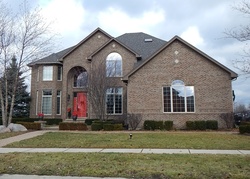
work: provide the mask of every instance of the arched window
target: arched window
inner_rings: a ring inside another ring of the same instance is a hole
[[[109,77],[121,77],[122,75],[122,59],[121,55],[115,52],[114,52],[112,53],[111,53],[107,56],[106,61],[106,76]]]
[[[176,81],[173,81],[170,87],[163,87],[163,96],[164,108],[164,112],[194,112],[195,109],[194,104],[194,86],[185,86],[185,84],[183,81],[179,80],[174,80]]]
[[[88,81],[88,76],[86,71],[82,72],[77,72],[74,76],[74,82],[73,86],[78,88],[83,87],[87,87]]]

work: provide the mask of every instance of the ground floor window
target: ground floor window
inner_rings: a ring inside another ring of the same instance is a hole
[[[122,114],[122,91],[123,91],[121,87],[117,88],[108,88],[106,92],[106,113],[109,114]]]
[[[184,82],[180,80],[177,80],[173,81],[171,86],[167,87],[163,87],[163,111],[166,112],[194,112],[195,110],[194,88],[194,86],[185,86]]]
[[[52,113],[52,90],[43,90],[42,97],[42,113],[46,115],[51,115]]]
[[[57,104],[57,114],[61,114],[61,91],[57,91],[57,101],[56,99],[57,103],[56,106]]]

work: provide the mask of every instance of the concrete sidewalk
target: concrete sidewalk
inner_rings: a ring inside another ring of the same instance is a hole
[[[15,152],[20,153],[123,153],[152,154],[223,154],[244,155],[250,155],[250,150],[217,150],[187,149],[127,149],[125,148],[121,149],[117,149],[111,148],[113,149],[103,148],[0,148],[0,153],[4,154],[5,153],[11,153]]]
[[[66,176],[46,176],[30,175],[13,175],[5,174],[1,175],[0,173],[0,178],[3,179],[21,179],[19,178],[28,179],[126,179],[124,178],[119,178],[115,177],[117,178],[105,177],[82,177]]]
[[[31,138],[42,135],[47,132],[55,132],[57,131],[45,130],[41,130],[39,131],[29,132],[27,133],[12,137],[0,140],[0,150],[0,154],[7,153],[11,153],[15,152],[22,153],[45,153],[43,152],[51,153],[55,152],[70,153],[88,153],[92,152],[97,153],[133,153],[152,154],[224,154],[245,155],[250,155],[250,150],[221,150],[191,149],[129,149],[125,148],[121,149],[107,148],[1,148],[2,147],[11,143]]]

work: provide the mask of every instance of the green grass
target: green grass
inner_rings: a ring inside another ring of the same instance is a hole
[[[163,148],[170,149],[168,148],[181,149],[228,149],[235,150],[239,149],[244,150],[249,150],[250,148],[249,136],[240,135],[236,134],[215,132],[139,132],[141,133],[135,132],[133,134],[133,138],[129,140],[129,133],[107,133],[103,132],[97,133],[77,133],[55,132],[50,132],[40,136],[34,138],[13,143],[4,147],[11,147],[34,148]]]
[[[17,174],[55,175],[64,176],[84,176],[115,177],[138,178],[193,178],[191,179],[200,178],[249,178],[250,174],[250,156],[246,155],[186,155],[182,154],[178,155],[169,155],[159,154],[155,155],[151,154],[122,154],[86,153],[35,153],[14,153],[10,154],[0,154],[0,173]]]
[[[3,139],[15,136],[26,133],[27,132],[9,132],[7,133],[0,133],[0,139]]]

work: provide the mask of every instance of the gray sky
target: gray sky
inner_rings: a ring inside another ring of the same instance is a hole
[[[241,58],[242,51],[247,43],[241,43],[233,39],[226,38],[223,32],[227,29],[235,28],[241,25],[249,23],[250,19],[243,15],[239,12],[232,9],[232,7],[238,4],[242,0],[210,0],[208,1],[198,0],[110,0],[28,0],[31,7],[41,6],[44,17],[49,21],[53,21],[53,30],[60,35],[58,50],[69,47],[77,43],[98,27],[99,27],[114,37],[121,35],[128,32],[144,32],[167,41],[176,35],[181,37],[227,67],[240,74],[238,70],[233,67],[232,60]],[[237,80],[232,83],[235,91],[237,103],[241,103],[250,104],[249,81],[246,77],[240,75]],[[12,5],[13,8],[17,8],[17,5],[20,0],[3,0]]]

